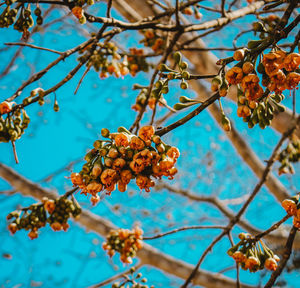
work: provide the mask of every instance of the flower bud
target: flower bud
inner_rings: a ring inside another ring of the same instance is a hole
[[[108,138],[110,135],[110,131],[106,128],[102,128],[101,130],[101,134],[104,138]]]

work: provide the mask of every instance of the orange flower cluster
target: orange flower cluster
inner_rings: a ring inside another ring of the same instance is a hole
[[[127,59],[128,59],[128,67],[129,71],[132,76],[135,76],[137,72],[141,71],[148,72],[149,68],[149,64],[146,61],[144,55],[144,51],[143,49],[131,48],[130,49],[129,48],[130,54]]]
[[[297,194],[297,195],[289,199],[286,199],[281,202],[282,206],[286,211],[288,215],[293,216],[294,216],[293,220],[293,224],[300,232],[300,200],[299,202],[300,193]]]
[[[107,251],[107,253],[111,258],[116,252],[120,252],[120,259],[123,263],[128,264],[132,264],[132,257],[135,257],[138,250],[142,248],[142,237],[143,231],[137,227],[132,230],[125,229],[111,230],[107,238],[106,242],[102,244],[103,249]]]
[[[81,173],[71,173],[71,179],[72,183],[82,189],[82,193],[92,195],[91,202],[95,204],[100,201],[99,192],[106,189],[106,194],[110,195],[117,187],[120,192],[125,192],[131,179],[136,179],[136,184],[141,190],[145,189],[146,192],[150,192],[150,188],[155,185],[151,177],[158,178],[165,176],[172,180],[177,171],[174,166],[180,154],[178,148],[164,144],[159,136],[155,135],[155,131],[153,126],[144,126],[139,131],[138,136],[131,133],[123,127],[119,127],[118,133],[110,133],[105,127],[101,132],[103,137],[111,139],[107,141],[96,140],[94,144],[94,148],[86,154],[85,159],[87,163],[83,165]],[[150,145],[155,144],[155,148]]]
[[[227,71],[225,77],[228,82],[229,85],[235,85],[240,84],[240,86],[243,92],[244,92],[244,96],[250,101],[254,101],[258,100],[262,96],[264,92],[262,87],[259,84],[259,79],[257,75],[253,73],[253,64],[250,62],[246,62],[240,67],[236,66],[232,68]]]
[[[7,220],[14,219],[8,226],[9,231],[14,235],[17,231],[22,229],[29,230],[28,236],[32,240],[38,238],[38,230],[46,225],[48,222],[54,231],[59,231],[63,229],[65,232],[69,228],[69,224],[67,222],[71,215],[75,218],[81,213],[81,209],[79,205],[75,199],[70,200],[63,196],[55,200],[51,200],[47,198],[43,199],[41,204],[34,204],[26,208],[12,212],[7,216]]]
[[[300,74],[295,71],[299,68],[300,62],[300,53],[292,53],[288,54],[281,50],[277,50],[264,55],[262,62],[266,74],[264,78],[263,84],[271,91],[273,91],[278,94],[285,90],[291,90],[297,87],[300,81]]]
[[[150,29],[143,31],[144,37],[145,38],[141,40],[140,43],[143,43],[145,47],[151,47],[151,48],[154,52],[158,54],[163,52],[164,49],[166,44],[165,37],[160,37],[154,30]]]
[[[133,77],[137,73],[141,71],[147,72],[149,68],[149,64],[147,63],[143,54],[144,53],[142,49],[130,48],[130,55],[121,55],[117,52],[118,48],[114,43],[110,42],[104,43],[98,43],[97,45],[98,47],[94,50],[87,63],[87,67],[93,66],[96,72],[100,71],[100,75],[99,75],[101,79],[106,78],[110,75],[113,75],[118,78],[127,75],[129,72]],[[79,51],[81,54],[85,52],[88,53],[92,47],[92,44]],[[86,54],[78,58],[80,61],[85,59]]]
[[[255,272],[262,269],[266,268],[267,270],[274,271],[277,269],[277,262],[281,259],[276,255],[275,255],[271,249],[267,247],[265,243],[260,240],[260,246],[249,233],[240,233],[238,237],[242,240],[227,251],[228,255],[232,257],[235,261],[241,265],[242,269],[247,270],[249,269],[250,272]]]

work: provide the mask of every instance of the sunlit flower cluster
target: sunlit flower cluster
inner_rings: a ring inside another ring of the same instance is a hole
[[[23,229],[31,231],[28,233],[29,239],[34,239],[38,237],[38,230],[43,227],[48,223],[54,231],[58,231],[62,230],[67,231],[69,225],[67,222],[72,215],[74,218],[78,217],[81,212],[81,208],[77,202],[73,197],[71,200],[64,196],[62,196],[54,200],[46,198],[43,199],[42,203],[38,204],[34,204],[26,208],[19,210],[14,211],[7,215],[7,220],[15,219],[7,226],[9,230],[13,235],[19,230]]]
[[[285,107],[279,104],[285,97],[281,94],[285,90],[289,90],[296,89],[300,81],[299,67],[300,61],[300,54],[296,53],[287,54],[284,50],[275,50],[261,56],[261,62],[256,66],[256,58],[251,53],[251,49],[244,48],[234,51],[233,59],[240,62],[227,71],[224,78],[219,76],[215,77],[212,81],[212,91],[219,91],[220,96],[226,96],[228,90],[228,86],[233,85],[237,85],[238,93],[238,104],[237,115],[244,118],[244,121],[248,123],[249,129],[259,122],[259,126],[263,129],[270,124],[273,118],[273,113],[275,109],[280,112],[284,111]],[[248,42],[248,47],[256,48],[263,43],[263,40],[253,41]],[[221,59],[218,63],[224,65]],[[257,76],[260,72],[261,77]]]
[[[167,37],[158,35],[157,32],[151,29],[148,29],[143,31],[144,37],[140,42],[141,43],[143,43],[145,47],[150,47],[156,54],[162,53],[166,46],[166,38]]]
[[[300,62],[300,54],[296,53],[292,53],[288,54],[284,51],[280,50],[277,50],[264,55],[262,62],[265,72],[263,75],[263,85],[267,87],[271,91],[273,91],[278,94],[285,90],[291,90],[297,87],[300,81],[300,74],[295,71],[299,68]]]
[[[137,73],[141,71],[147,72],[149,68],[149,64],[147,63],[143,54],[143,49],[130,48],[130,53],[127,57],[127,54],[118,54],[118,47],[112,42],[106,42],[104,43],[97,43],[96,49],[94,49],[93,53],[88,59],[87,63],[87,67],[93,67],[97,73],[100,71],[99,75],[101,79],[106,78],[110,75],[113,75],[118,78],[127,75],[129,72],[133,77]],[[79,52],[84,54],[77,59],[84,62],[90,50],[93,49],[93,45],[91,44],[86,47]]]
[[[266,245],[262,240],[256,241],[254,237],[247,233],[239,233],[240,242],[238,243],[227,251],[228,255],[232,257],[241,267],[242,269],[247,270],[249,269],[250,272],[255,272],[262,269],[266,268],[267,270],[274,271],[276,270],[278,265],[277,263],[280,260],[278,256],[274,254],[272,250],[266,246]]]
[[[281,204],[282,204],[282,206],[286,211],[288,215],[293,216],[293,225],[300,230],[300,200],[299,202],[300,193],[299,193],[293,197],[292,198],[283,200]]]
[[[116,252],[120,252],[120,259],[123,263],[130,264],[132,263],[132,258],[136,256],[137,251],[142,248],[142,237],[143,231],[137,227],[132,230],[125,229],[111,230],[107,238],[105,243],[103,243],[103,249],[107,251],[107,253],[111,258]]]
[[[138,136],[131,133],[123,127],[120,126],[117,133],[110,133],[105,127],[101,132],[102,136],[108,138],[108,140],[98,140],[94,142],[94,148],[86,154],[85,159],[87,163],[83,165],[82,169],[80,173],[71,173],[71,179],[72,183],[82,189],[82,193],[92,195],[91,202],[95,204],[100,201],[100,197],[98,193],[104,190],[106,194],[110,195],[117,187],[120,192],[125,192],[130,181],[134,178],[138,187],[146,192],[150,192],[150,188],[155,185],[151,177],[158,178],[165,176],[172,180],[177,171],[174,166],[179,156],[179,150],[164,143],[159,136],[155,135],[155,131],[153,126],[145,126],[139,129]],[[152,144],[156,145],[153,148]]]

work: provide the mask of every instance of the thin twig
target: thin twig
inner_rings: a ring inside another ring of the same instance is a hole
[[[282,258],[279,265],[275,271],[272,274],[269,280],[264,287],[265,288],[271,288],[275,282],[276,280],[282,272],[286,265],[288,260],[289,260],[291,253],[294,240],[297,232],[297,228],[293,226],[291,230],[290,231],[289,236],[286,243],[283,254]]]
[[[221,226],[200,226],[194,225],[196,226],[190,226],[178,228],[167,232],[162,233],[149,237],[143,237],[143,240],[151,240],[159,238],[172,234],[182,231],[189,230],[206,229],[224,229],[227,227]]]

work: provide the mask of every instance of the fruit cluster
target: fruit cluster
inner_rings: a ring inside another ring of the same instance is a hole
[[[100,201],[99,192],[106,189],[106,194],[110,195],[116,188],[117,184],[119,192],[125,192],[130,181],[135,178],[137,186],[141,189],[145,189],[146,192],[150,192],[150,188],[155,185],[153,181],[150,177],[160,178],[164,176],[171,178],[178,172],[174,166],[180,153],[176,147],[172,147],[164,143],[159,136],[155,135],[155,131],[153,126],[144,126],[139,131],[138,136],[131,133],[124,127],[119,127],[117,133],[110,133],[107,128],[102,129],[101,133],[103,137],[108,138],[108,140],[96,140],[94,143],[94,148],[85,155],[86,164],[84,164],[80,173],[71,173],[71,179],[72,183],[82,189],[82,193],[92,195],[91,202],[95,204]],[[150,145],[155,144],[155,148]]]
[[[299,162],[300,158],[300,140],[296,135],[292,135],[291,139],[290,139],[286,148],[282,150],[277,159],[281,164],[281,165],[278,170],[279,175],[284,174],[293,174],[295,173],[292,164],[293,163]]]
[[[148,64],[143,56],[143,49],[130,48],[130,56],[124,55],[121,56],[118,52],[118,47],[112,42],[105,42],[103,43],[98,43],[96,48],[93,53],[89,58],[86,65],[88,67],[92,66],[97,73],[101,70],[100,74],[100,78],[106,78],[110,75],[115,75],[118,79],[120,76],[124,76],[129,73],[134,77],[138,71],[143,71],[147,72],[149,68]],[[80,51],[81,54],[87,52],[78,58],[79,62],[85,60],[93,46],[91,45]]]
[[[18,109],[11,112],[12,110],[12,103],[10,102],[5,101],[1,103],[0,104],[0,143],[3,142],[15,141],[19,139],[24,132],[24,131],[28,126],[30,119],[25,110],[23,108],[22,111]],[[7,117],[5,119],[1,116],[4,114],[7,114]]]
[[[288,215],[293,216],[294,216],[293,220],[293,224],[300,232],[300,200],[299,202],[300,193],[298,193],[298,194],[289,199],[286,199],[281,202],[282,206],[286,211]]]
[[[123,263],[130,264],[132,263],[132,257],[135,257],[138,250],[142,248],[142,237],[143,231],[137,227],[132,230],[125,229],[111,230],[107,237],[106,242],[102,244],[103,249],[107,251],[107,253],[111,258],[116,252],[120,252],[120,259]]]
[[[38,229],[43,227],[48,223],[54,231],[58,231],[62,230],[67,231],[69,226],[67,222],[72,215],[75,219],[81,212],[81,208],[73,196],[72,200],[68,199],[65,195],[54,200],[44,198],[40,204],[34,204],[26,208],[12,212],[7,216],[7,220],[15,219],[8,225],[9,231],[13,234],[17,231],[23,229],[30,230],[28,235],[30,239],[34,239],[38,237]]]
[[[278,256],[274,254],[272,250],[266,246],[266,245],[262,240],[256,241],[254,237],[247,233],[239,233],[240,242],[238,243],[227,251],[228,255],[232,257],[237,263],[241,265],[242,269],[247,270],[248,268],[250,272],[255,272],[261,270],[265,268],[268,270],[275,271],[277,268],[277,263],[280,260]]]
[[[149,286],[145,284],[148,280],[144,276],[142,279],[142,273],[135,273],[136,270],[135,267],[131,267],[128,273],[123,275],[122,277],[123,277],[122,281],[114,282],[112,286],[112,288],[149,288]],[[154,285],[151,285],[150,288],[154,288]]]
[[[131,48],[129,49],[130,55],[127,56],[128,66],[129,71],[132,76],[135,76],[137,72],[143,71],[144,72],[148,72],[149,70],[150,65],[147,62],[144,56],[144,51],[143,49]]]
[[[0,16],[0,28],[6,28],[13,24],[14,24],[14,29],[18,31],[23,33],[28,34],[28,29],[32,27],[34,25],[34,21],[32,15],[30,3],[25,9],[25,4],[18,4],[14,6],[14,8],[10,7],[17,1],[15,0],[6,0],[5,3],[7,5],[4,10]],[[38,5],[37,6],[33,12],[36,17],[36,22],[38,25],[42,25],[43,21],[42,12]],[[17,18],[18,15],[18,20]]]
[[[164,36],[158,35],[157,32],[151,29],[147,29],[142,31],[144,38],[139,42],[142,43],[143,43],[145,47],[150,47],[155,53],[159,54],[163,52],[166,47],[166,37]]]

